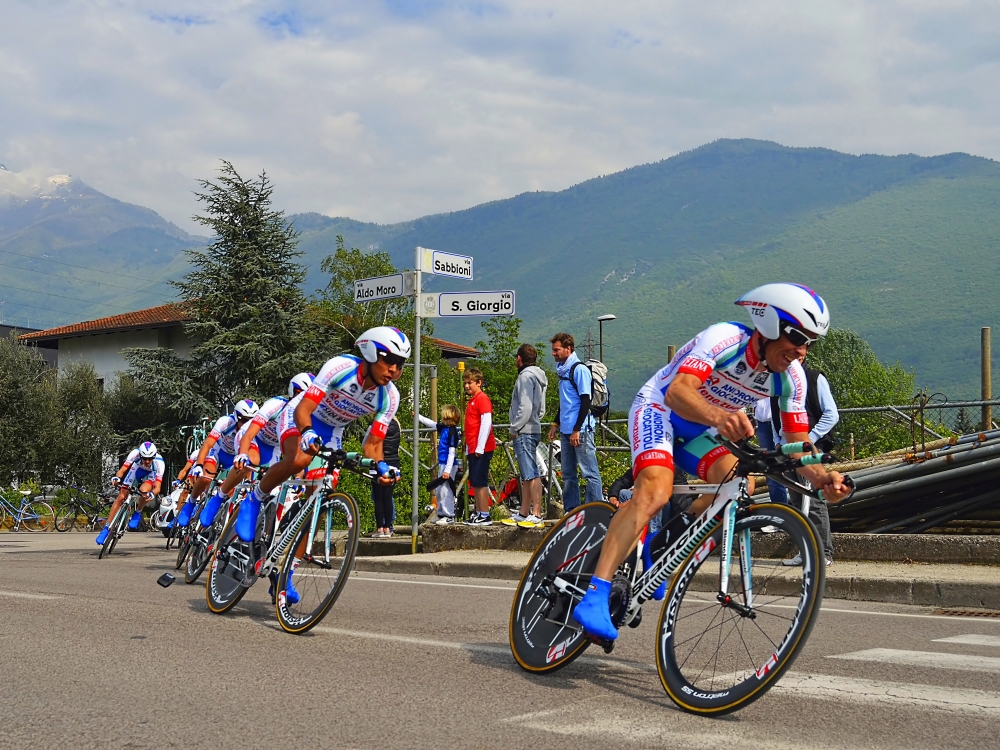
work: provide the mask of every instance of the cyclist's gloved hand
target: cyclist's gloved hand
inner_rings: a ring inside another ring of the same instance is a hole
[[[183,482],[182,480],[174,480],[171,485],[171,490],[175,490],[181,486],[182,486]]]
[[[377,470],[380,477],[384,478],[395,479],[396,477],[396,473],[394,469],[388,465],[388,463],[384,461],[379,461],[377,465]]]
[[[306,452],[315,448],[317,443],[321,444],[321,440],[315,431],[311,429],[307,429],[302,433],[300,441],[300,450]]]
[[[113,476],[111,480],[111,484],[114,486],[117,486],[121,484],[121,478],[117,476]]]
[[[189,478],[197,478],[203,475],[203,466],[199,464],[192,467],[188,475]]]
[[[242,470],[248,467],[250,463],[250,459],[248,455],[249,454],[241,453],[234,458],[234,467],[238,470]]]

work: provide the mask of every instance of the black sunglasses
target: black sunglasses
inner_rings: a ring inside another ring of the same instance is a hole
[[[383,358],[387,365],[402,368],[406,361],[404,357],[398,355],[380,352],[379,356]]]
[[[809,347],[817,341],[819,337],[811,337],[799,329],[789,325],[783,328],[782,332],[793,346],[798,347],[804,346]]]

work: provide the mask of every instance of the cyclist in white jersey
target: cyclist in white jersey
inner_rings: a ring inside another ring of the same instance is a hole
[[[308,389],[313,377],[308,373],[300,373],[292,378],[288,386],[288,397],[276,396],[263,403],[252,420],[246,422],[238,429],[234,443],[237,454],[233,460],[232,469],[213,497],[208,500],[200,515],[200,522],[203,527],[210,526],[223,503],[232,493],[238,484],[250,476],[252,470],[261,467],[268,467],[275,462],[280,451],[277,434],[279,418],[291,398]]]
[[[142,494],[137,501],[137,510],[133,512],[128,525],[129,530],[137,530],[144,507],[160,490],[165,470],[165,462],[152,442],[147,441],[131,451],[120,469],[111,480],[113,485],[121,485],[121,489],[108,514],[108,520],[112,519],[128,496],[130,488],[137,484]],[[110,530],[106,524],[96,539],[97,545],[103,545]]]
[[[674,359],[642,387],[631,407],[629,421],[635,483],[633,498],[614,513],[591,584],[573,615],[587,633],[612,641],[617,637],[608,609],[611,580],[616,570],[637,543],[644,526],[669,500],[672,492],[675,464],[713,485],[726,481],[735,467],[737,459],[714,439],[717,434],[734,442],[755,434],[743,408],[764,397],[779,397],[782,431],[788,443],[808,441],[808,419],[805,408],[806,379],[800,361],[810,346],[829,329],[829,312],[822,298],[802,285],[778,283],[757,287],[735,303],[749,310],[753,329],[737,323],[720,323],[705,330],[678,350]],[[798,469],[830,502],[838,502],[851,492],[840,474],[818,464]],[[712,495],[703,495],[694,502],[687,513],[676,517],[648,547],[647,565],[656,545],[662,550],[700,513],[712,503]],[[656,597],[663,598],[663,586]]]
[[[189,472],[188,476],[194,480],[190,499],[191,503],[197,503],[201,495],[208,487],[220,469],[228,470],[232,467],[236,451],[236,436],[240,428],[254,418],[258,411],[258,405],[250,399],[244,399],[235,405],[233,413],[222,416],[216,422],[200,448],[196,464]],[[178,520],[178,525],[188,525],[181,520],[190,520],[188,516]]]
[[[373,424],[363,443],[364,456],[378,461],[379,481],[387,484],[397,481],[388,476],[390,467],[383,460],[382,445],[390,422],[398,409],[399,393],[393,382],[402,374],[403,365],[410,355],[411,347],[407,336],[399,329],[383,326],[365,331],[356,342],[363,358],[342,354],[329,360],[316,376],[308,390],[292,399],[279,417],[278,432],[282,459],[269,468],[258,484],[240,505],[236,528],[241,540],[253,542],[262,499],[283,482],[307,467],[320,447],[341,448],[344,428],[355,419],[374,414]],[[298,601],[298,595],[291,583],[291,573],[285,597],[293,604]]]

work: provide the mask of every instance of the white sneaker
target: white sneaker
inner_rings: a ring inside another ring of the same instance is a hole
[[[788,567],[797,566],[801,566],[802,562],[801,554],[797,553],[793,558],[783,560],[782,563],[785,566],[790,566]]]
[[[768,534],[776,533],[780,530],[776,526],[772,525],[766,525],[768,526],[761,527],[760,531],[763,533]]]
[[[541,518],[530,513],[527,517],[517,523],[517,526],[521,528],[536,528],[544,525]]]
[[[434,523],[434,525],[454,525],[455,521],[454,517],[450,516],[440,516]]]
[[[512,515],[511,517],[502,519],[501,522],[502,524],[510,526],[514,526],[518,525],[522,522],[527,520],[528,517],[523,516],[519,512]]]
[[[834,562],[832,558],[825,558],[825,563],[826,567],[831,567],[834,563]]]

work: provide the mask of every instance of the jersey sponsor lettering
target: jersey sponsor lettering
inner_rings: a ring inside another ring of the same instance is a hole
[[[693,375],[703,380],[709,376],[713,369],[712,364],[706,361],[698,359],[694,357],[687,357],[678,368],[678,372]]]
[[[328,361],[316,376],[313,384],[305,393],[303,397],[317,404],[312,417],[336,428],[342,428],[359,418],[374,414],[373,434],[384,438],[389,424],[399,407],[399,393],[393,383],[364,390],[364,378],[362,372],[362,359],[348,355],[341,355]],[[284,408],[294,410],[297,399]],[[289,415],[286,421],[292,420],[293,415]]]

